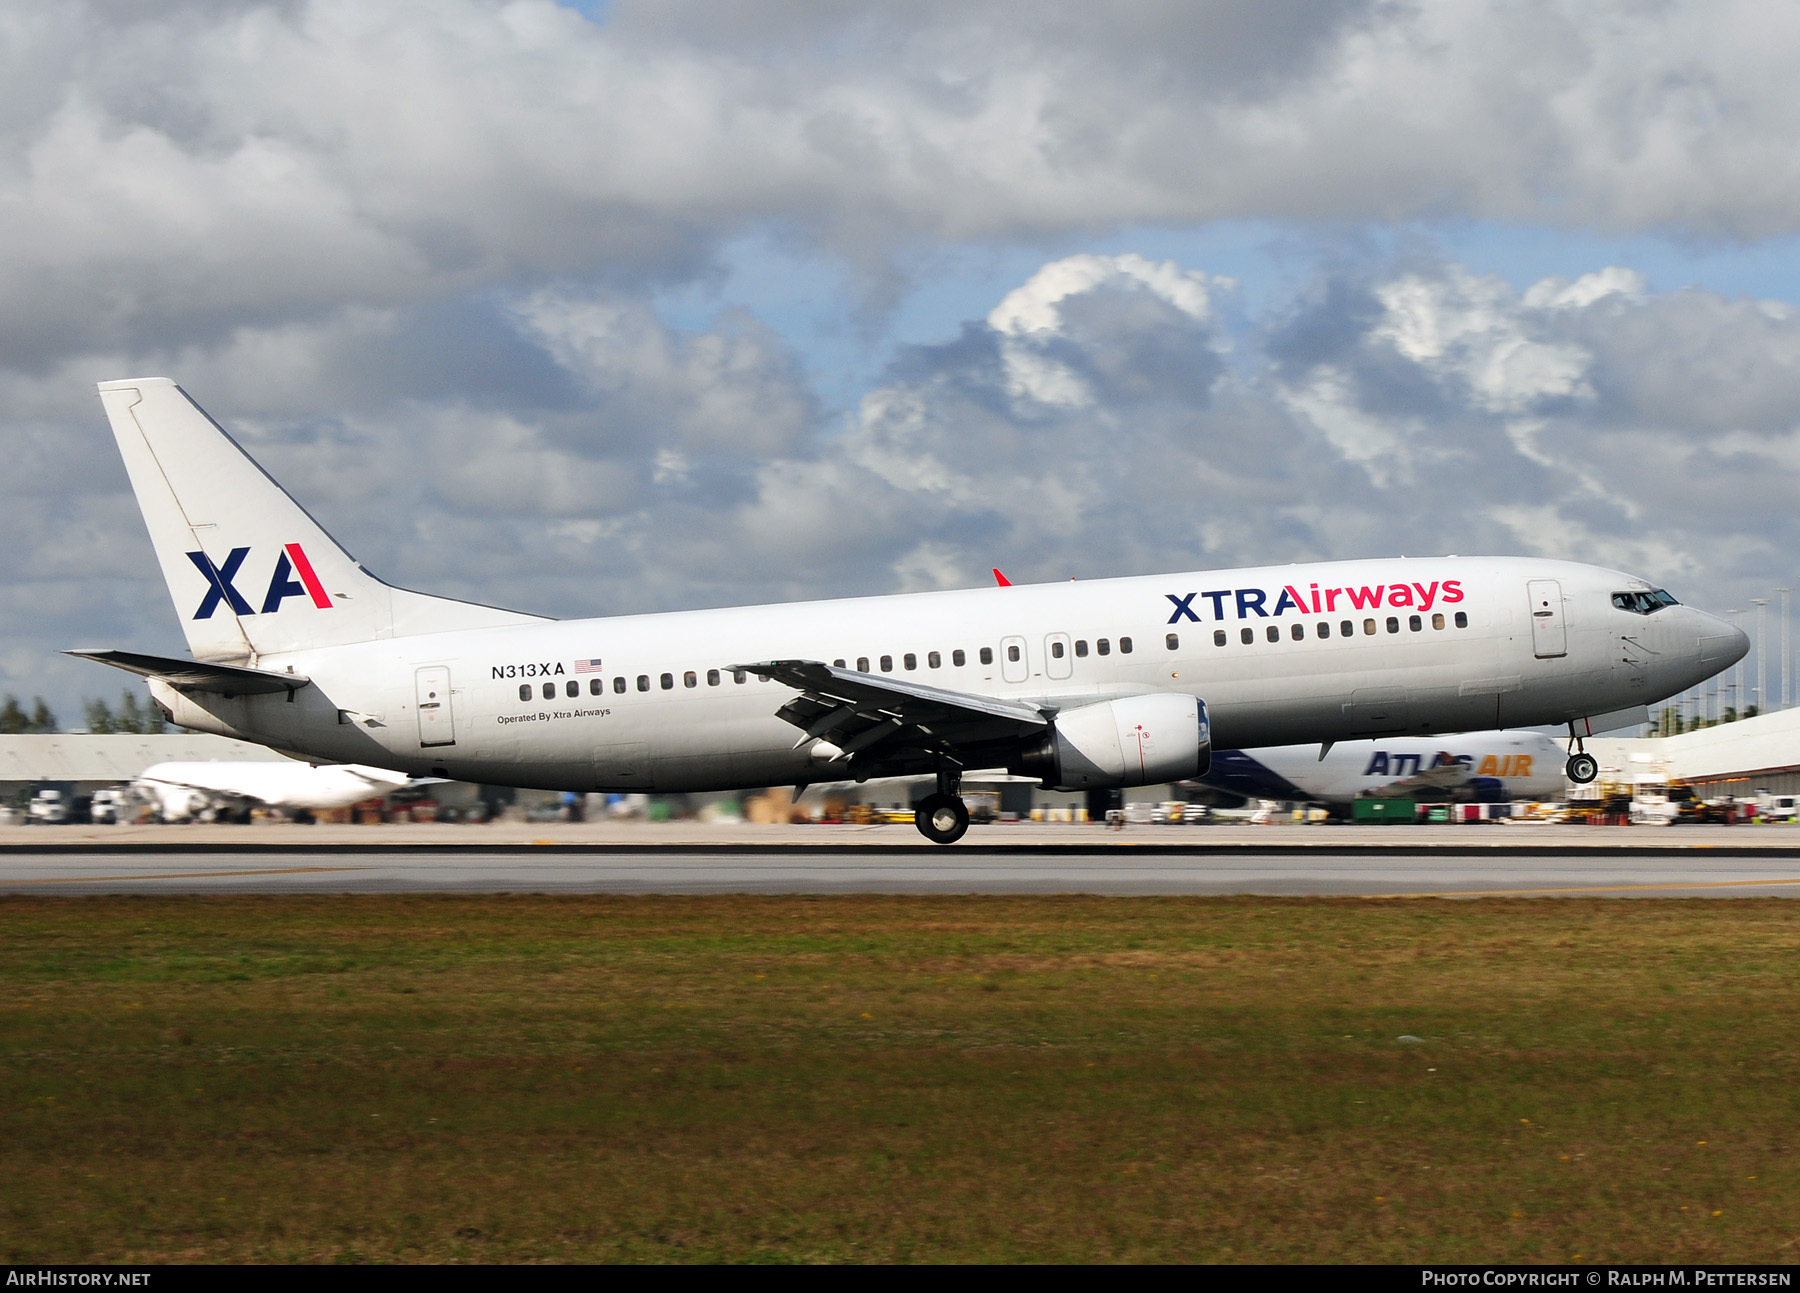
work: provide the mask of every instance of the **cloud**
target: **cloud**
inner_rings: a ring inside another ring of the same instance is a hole
[[[769,329],[741,311],[728,314],[705,334],[682,336],[663,326],[642,302],[543,289],[513,306],[523,334],[539,344],[593,396],[612,438],[635,444],[655,437],[689,451],[713,456],[766,456],[793,451],[807,435],[819,413],[795,361]]]
[[[1795,377],[1800,325],[1785,309],[1694,290],[1652,294],[1637,273],[1615,266],[1573,280],[1546,279],[1522,293],[1456,265],[1410,267],[1366,282],[1333,284],[1269,334],[1277,375],[1270,391],[1384,489],[1424,487],[1410,510],[1430,517],[1436,480],[1454,482],[1454,505],[1472,510],[1464,521],[1442,512],[1432,520],[1447,545],[1467,549],[1470,528],[1503,549],[1572,555],[1643,569],[1658,578],[1720,581],[1761,575],[1779,580],[1796,533],[1792,516],[1776,499],[1792,482],[1793,445],[1800,426]]]
[[[1743,2],[1694,9],[1598,4],[1573,12],[1462,1],[1421,7],[1306,1],[1245,7],[1165,3],[1001,5],[614,5],[600,24],[543,0],[440,0],[373,7],[340,0],[240,6],[74,4],[10,19],[0,92],[0,334],[14,363],[47,364],[70,348],[208,342],[236,328],[349,308],[387,309],[543,276],[595,276],[615,284],[681,282],[704,270],[722,240],[772,226],[836,255],[874,264],[935,240],[1031,239],[1135,223],[1476,218],[1732,238],[1795,232],[1800,178],[1787,162],[1800,140],[1791,17]]]

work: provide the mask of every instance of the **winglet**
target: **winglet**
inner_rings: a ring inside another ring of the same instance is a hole
[[[1012,586],[1011,581],[997,568],[993,568],[992,571],[998,587],[1008,587]]]

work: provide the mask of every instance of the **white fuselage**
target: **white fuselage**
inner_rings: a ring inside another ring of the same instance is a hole
[[[312,679],[292,695],[221,696],[152,685],[177,722],[333,762],[356,762],[479,782],[571,790],[698,790],[761,786],[817,779],[804,739],[775,713],[794,692],[731,666],[773,660],[811,659],[955,691],[1066,708],[1134,694],[1184,691],[1206,702],[1217,749],[1549,724],[1646,705],[1701,681],[1743,654],[1745,637],[1731,625],[1687,606],[1667,605],[1649,615],[1614,607],[1611,594],[1650,587],[1636,577],[1583,564],[1516,558],[1432,558],[1310,564],[571,621],[532,622],[262,655],[254,666]]]
[[[408,783],[407,776],[377,767],[336,765],[316,766],[276,761],[190,761],[161,763],[148,768],[131,783],[135,791],[155,799],[163,816],[172,820],[187,817],[217,798],[254,802],[284,809],[318,811],[342,807],[381,796]]]
[[[1341,742],[1322,753],[1320,745],[1293,745],[1247,750],[1216,751],[1209,772],[1198,780],[1211,787],[1248,798],[1314,802],[1329,805],[1346,805],[1360,795],[1416,786],[1415,798],[1475,797],[1525,801],[1560,799],[1566,793],[1565,742],[1540,732],[1511,730],[1428,737],[1398,736]]]

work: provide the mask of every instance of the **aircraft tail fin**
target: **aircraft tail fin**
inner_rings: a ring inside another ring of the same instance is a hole
[[[261,655],[416,634],[529,622],[540,617],[392,588],[370,574],[174,382],[163,377],[101,382],[99,391],[192,654],[199,660],[251,664]]]

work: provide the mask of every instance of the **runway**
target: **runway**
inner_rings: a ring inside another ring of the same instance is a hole
[[[273,844],[261,847],[214,843],[31,848],[22,842],[0,851],[0,895],[326,893],[814,893],[1203,895],[1744,897],[1776,895],[1800,897],[1800,852],[1761,838],[1687,846],[1665,844],[1668,833],[1612,832],[1603,846],[1538,834],[1524,842],[1484,832],[1481,840],[1440,836],[1440,842],[1340,842],[1293,830],[1255,842],[1109,844],[1071,839],[1045,845],[941,848],[878,843],[790,845],[745,843],[444,845]]]

